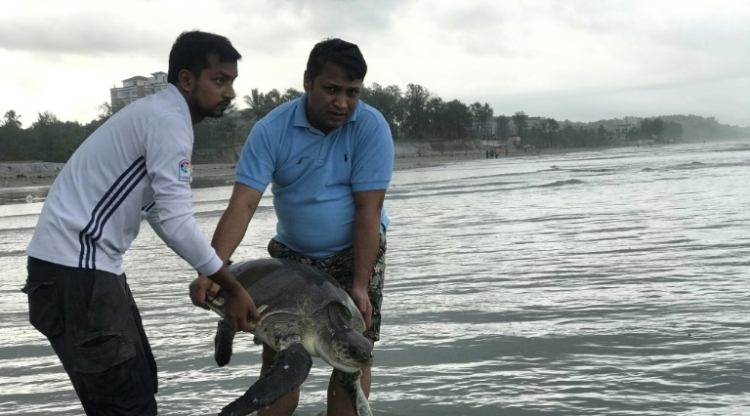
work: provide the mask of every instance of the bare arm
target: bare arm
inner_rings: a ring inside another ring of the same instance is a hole
[[[236,182],[227,208],[220,218],[211,243],[225,265],[217,273],[208,277],[201,275],[190,284],[191,301],[197,306],[207,308],[204,303],[207,297],[212,297],[216,295],[220,287],[224,287],[229,291],[236,290],[239,285],[235,279],[228,280],[224,275],[232,276],[226,268],[229,259],[242,240],[262,196],[261,192]]]
[[[386,190],[374,190],[363,192],[355,192],[354,197],[356,208],[353,236],[354,278],[352,293],[352,297],[362,313],[368,328],[371,324],[372,308],[368,297],[367,290],[379,247],[380,221],[382,208]]]
[[[220,258],[226,263],[239,245],[244,237],[245,233],[262,197],[262,193],[252,188],[236,182],[233,189],[228,206],[218,222],[211,244],[215,249]]]
[[[248,292],[244,289],[230,272],[224,264],[217,272],[207,278],[225,288],[228,295],[226,300],[225,313],[225,319],[234,330],[249,331],[252,329],[248,324],[247,317],[251,315],[256,324],[260,324],[261,316]],[[201,285],[195,282],[202,278],[200,277],[189,286],[191,298],[196,297],[205,300],[206,292],[201,290]]]

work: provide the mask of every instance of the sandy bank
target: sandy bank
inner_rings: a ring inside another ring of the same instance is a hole
[[[0,163],[0,188],[13,188],[33,186],[50,186],[64,165],[60,163],[34,162],[20,162],[18,163]],[[235,164],[224,163],[220,164],[199,164],[193,166],[193,187],[199,187],[229,185],[234,182]],[[441,155],[418,157],[400,157],[395,159],[394,170],[401,170],[440,165],[460,160],[484,158],[484,154],[470,153],[471,154]]]
[[[0,163],[0,189],[34,186],[50,186],[64,164],[32,161],[30,162],[22,162]],[[420,149],[421,156],[417,156],[416,147],[413,152],[405,152],[403,148],[396,155],[394,166],[395,171],[443,165],[465,160],[486,159],[485,150],[461,150],[446,152],[429,151],[424,148]],[[230,185],[234,183],[235,171],[235,163],[218,163],[216,164],[196,164],[193,168],[193,187],[201,187]],[[548,149],[542,150],[544,155],[575,152],[595,149],[579,148],[555,149]],[[536,157],[537,153],[511,152],[508,156],[500,155],[499,159],[510,157]]]

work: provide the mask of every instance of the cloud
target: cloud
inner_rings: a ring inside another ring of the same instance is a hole
[[[394,0],[373,2],[330,0],[305,1],[299,0],[259,1],[222,0],[209,2],[194,0],[154,0],[150,1],[112,0],[105,2],[71,2],[62,3],[38,0],[25,0],[23,6],[13,6],[0,17],[0,48],[15,51],[86,55],[106,53],[111,54],[138,51],[149,53],[165,49],[181,31],[196,29],[211,31],[227,36],[235,43],[246,45],[247,49],[276,54],[303,42],[308,50],[316,42],[331,36],[346,38],[354,42],[375,39],[386,33],[403,2]]]
[[[398,18],[400,9],[409,2],[396,0],[368,1],[340,0],[321,0],[313,2],[306,0],[287,0],[280,2],[288,8],[294,9],[301,16],[304,26],[314,33],[326,36],[337,36],[343,38],[349,36],[358,36],[376,37],[388,31],[392,22]]]
[[[170,38],[164,28],[170,25],[158,24],[159,17],[164,21],[164,10],[158,8],[146,9],[147,2],[139,2],[128,4],[121,1],[104,4],[100,2],[53,2],[37,0],[14,3],[0,15],[0,48],[7,50],[49,54],[96,55],[138,52],[147,54],[156,53],[164,49],[163,43]]]
[[[89,120],[114,84],[133,75],[166,70],[168,51],[181,31],[199,29],[227,36],[243,56],[236,88],[240,97],[254,88],[301,88],[302,73],[312,45],[326,37],[340,37],[359,45],[369,65],[367,82],[404,87],[409,83],[420,84],[446,100],[489,102],[498,113],[522,110],[558,118],[593,117],[597,119],[652,110],[658,113],[689,109],[695,114],[708,114],[743,125],[750,125],[742,96],[750,96],[750,88],[745,77],[750,60],[750,3],[743,0],[686,1],[679,0],[622,0],[576,1],[526,0],[522,2],[427,0],[214,0],[109,0],[105,2],[25,0],[5,4],[0,19],[0,47],[5,61],[15,63],[0,69],[0,110],[12,108],[29,118],[38,110],[50,109],[63,119]]]
[[[47,18],[42,21],[24,21],[0,22],[0,47],[12,51],[24,51],[59,54],[91,55],[141,51],[147,51],[153,48],[155,38],[160,38],[154,33],[145,32],[139,29],[127,28],[122,22],[103,22],[100,17],[90,16],[83,16],[74,21],[57,18]]]
[[[574,29],[589,33],[593,36],[600,36],[615,38],[624,50],[633,54],[641,50],[653,49],[665,53],[660,58],[669,58],[668,54],[678,53],[683,55],[714,57],[719,54],[732,53],[723,57],[733,57],[729,63],[739,63],[746,67],[750,57],[750,27],[746,24],[750,17],[750,4],[744,1],[718,0],[711,3],[692,1],[627,1],[576,2],[557,2],[552,10],[559,18],[561,22]],[[717,66],[726,67],[727,62],[722,62]]]
[[[251,2],[236,0],[225,0],[218,4],[224,16],[230,16],[231,24],[226,32],[230,34],[232,39],[250,49],[270,54],[277,55],[291,49],[304,49],[308,53],[314,44],[328,37],[339,37],[354,43],[363,44],[382,39],[388,32],[393,21],[398,15],[398,11],[406,2],[394,0],[385,0],[376,2],[335,0],[317,0],[313,2],[302,0],[268,0]]]

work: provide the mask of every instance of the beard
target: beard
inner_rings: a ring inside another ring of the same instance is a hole
[[[206,117],[217,118],[222,117],[231,104],[231,100],[224,100],[217,103],[210,107],[204,105],[197,96],[197,94],[193,94],[193,107],[192,111],[197,115],[201,117]]]
[[[227,109],[230,103],[222,102],[210,108],[200,105],[202,104],[197,104],[195,109],[198,114],[204,117],[217,118],[222,117]]]

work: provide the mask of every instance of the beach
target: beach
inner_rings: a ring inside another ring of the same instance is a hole
[[[51,186],[54,180],[64,164],[60,163],[30,162],[24,163],[19,162],[0,165],[8,168],[0,172],[0,189],[7,188],[14,188],[34,186]],[[236,163],[217,163],[215,164],[197,164],[193,166],[193,187],[199,187],[215,186],[234,182]],[[402,170],[443,165],[448,163],[463,160],[477,159],[484,156],[477,153],[444,156],[406,157],[394,159],[394,170]]]
[[[63,163],[54,163],[38,161],[20,161],[14,162],[0,163],[0,189],[11,188],[50,186],[64,165]],[[398,152],[394,160],[394,171],[440,166],[460,161],[482,159],[486,158],[485,151],[471,150],[472,151],[435,152],[422,151],[422,157],[415,154],[404,155],[403,152]],[[212,164],[193,164],[193,188],[199,188],[232,184],[234,180],[236,163],[214,163]],[[500,155],[497,160],[518,157],[539,157],[540,153],[536,149],[528,152],[518,151],[511,151],[508,156]],[[565,148],[563,149],[545,149],[541,151],[541,155],[557,154],[594,150],[586,148]]]
[[[51,186],[54,180],[64,164],[60,163],[32,162],[16,162],[18,163],[0,164],[4,168],[0,173],[0,188],[15,188],[33,186]],[[230,163],[218,163],[216,164],[197,164],[193,166],[193,187],[200,187],[214,186],[224,184],[230,184],[234,181],[236,164]],[[396,158],[394,162],[394,170],[402,170],[443,165],[449,163],[457,161],[484,158],[484,154],[473,153],[463,154],[439,155],[419,157],[404,157]]]

